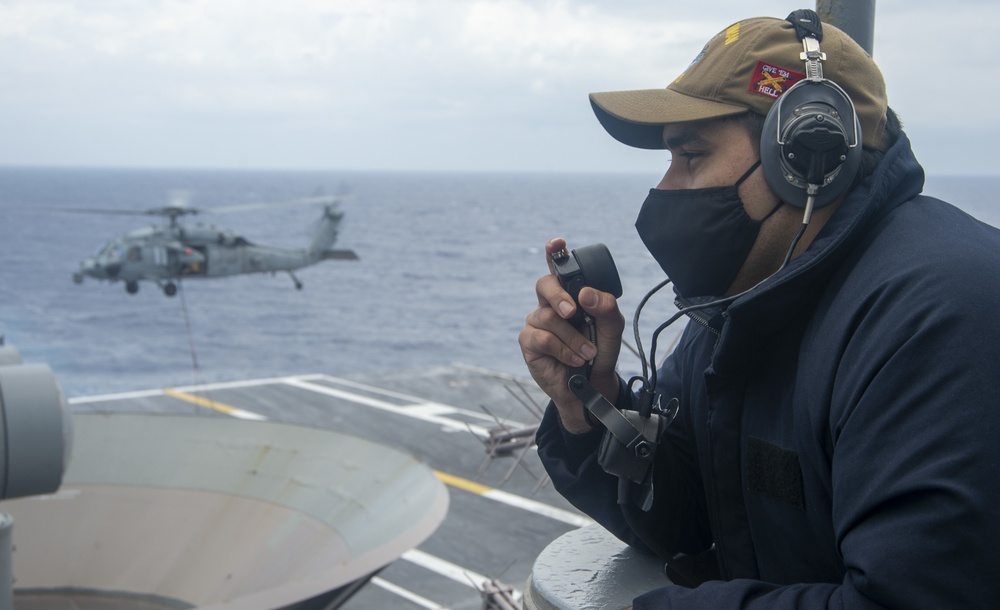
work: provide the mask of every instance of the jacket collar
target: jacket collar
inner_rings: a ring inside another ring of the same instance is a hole
[[[908,138],[902,132],[895,144],[887,151],[873,174],[853,189],[807,250],[784,269],[732,303],[724,313],[720,336],[713,360],[713,369],[718,373],[735,372],[755,345],[759,345],[760,339],[783,328],[799,313],[808,309],[839,264],[863,235],[890,211],[919,194],[923,188],[924,172],[912,152]]]

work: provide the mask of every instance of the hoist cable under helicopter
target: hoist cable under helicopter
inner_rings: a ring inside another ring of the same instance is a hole
[[[189,345],[189,350],[192,362],[192,373],[195,386],[201,388],[205,387],[198,361],[197,351],[195,345],[192,326],[182,281],[178,278],[176,283],[177,289],[177,294],[180,296],[179,301],[181,308]],[[209,394],[208,390],[203,390],[208,400],[214,403],[214,401]]]

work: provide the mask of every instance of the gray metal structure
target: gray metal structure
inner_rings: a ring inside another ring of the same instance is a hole
[[[832,24],[851,36],[869,55],[873,55],[875,14],[875,0],[817,0],[815,9],[823,22]]]
[[[574,610],[582,608],[599,608],[618,609],[630,606],[637,593],[672,584],[664,573],[664,565],[654,557],[641,554],[624,544],[598,525],[590,525],[563,535],[546,548],[536,559],[524,598],[524,610]]]
[[[61,389],[48,366],[43,364],[24,364],[16,347],[6,345],[0,335],[0,500],[51,493],[59,488],[70,457],[73,437],[72,418]],[[12,543],[14,521],[11,515],[0,513],[0,610],[10,610],[13,606]]]
[[[18,607],[56,608],[79,601],[88,607],[115,608],[126,607],[248,609],[336,607],[337,592],[361,583],[430,536],[444,519],[449,503],[448,491],[427,466],[405,453],[334,431],[273,422],[193,415],[106,413],[76,413],[76,443],[71,464],[57,494],[7,501],[3,507],[17,521],[14,563]]]

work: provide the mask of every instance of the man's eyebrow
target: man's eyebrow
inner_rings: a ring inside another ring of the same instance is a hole
[[[706,142],[700,133],[694,130],[685,130],[665,138],[663,139],[667,149],[672,149],[693,143],[702,144]]]

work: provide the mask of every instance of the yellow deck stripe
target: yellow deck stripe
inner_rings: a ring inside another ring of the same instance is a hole
[[[489,487],[459,477],[435,470],[434,473],[440,481],[448,485],[479,495],[482,495],[494,490]]]
[[[578,513],[556,507],[528,498],[523,497],[496,489],[446,473],[435,470],[434,475],[445,484],[509,506],[567,523],[576,527],[580,527],[594,523],[591,519]]]
[[[230,415],[238,412],[242,412],[242,410],[231,406],[188,393],[170,389],[163,389],[162,393],[180,400],[188,402],[224,413]]]

